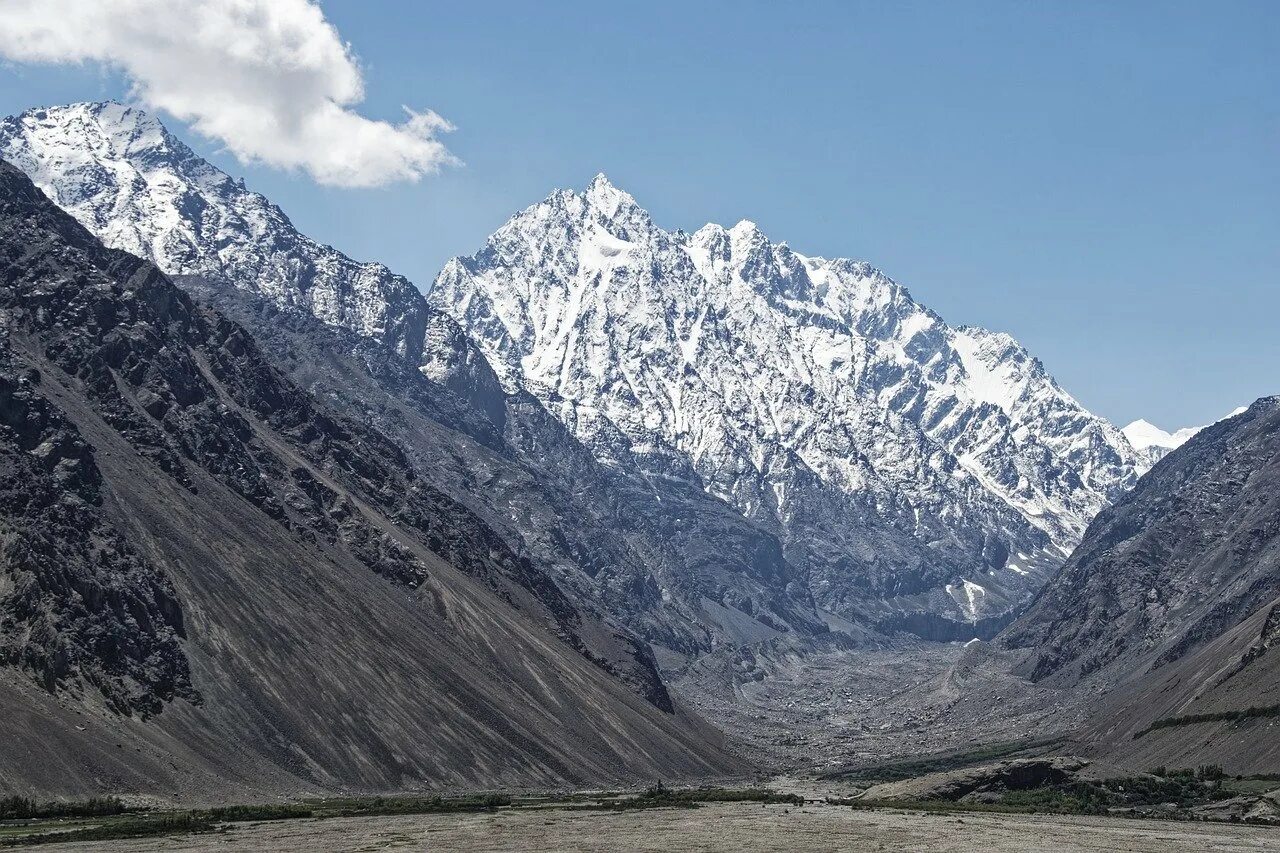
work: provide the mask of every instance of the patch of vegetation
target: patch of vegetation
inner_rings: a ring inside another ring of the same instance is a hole
[[[893,807],[932,812],[957,812],[970,811],[1012,813],[1045,813],[1079,815],[1104,815],[1127,811],[1139,816],[1148,813],[1166,814],[1169,805],[1183,812],[1196,806],[1234,796],[1213,776],[1220,768],[1205,766],[1201,776],[1197,770],[1177,771],[1160,776],[1114,778],[1101,781],[1074,780],[1027,789],[989,792],[990,799],[974,801],[964,800],[828,801],[857,808]]]
[[[64,831],[41,832],[6,838],[0,842],[0,846],[28,846],[52,843],[102,841],[209,832],[216,828],[214,821],[202,813],[194,812],[178,812],[146,816],[132,816],[106,821],[102,823]]]
[[[932,773],[948,771],[991,762],[1025,753],[1040,754],[1063,743],[1062,738],[1052,738],[989,744],[969,751],[941,753],[920,758],[889,762],[881,764],[843,770],[828,774],[822,778],[864,782],[890,782],[913,778]]]
[[[1049,813],[1089,815],[1104,815],[1116,803],[1116,796],[1106,787],[1084,782],[1071,782],[1052,786],[1008,792],[1001,799],[1001,804],[1013,810],[1032,813],[1044,812]]]
[[[37,806],[27,801],[7,801],[10,815],[31,819],[31,824],[13,827],[19,834],[0,838],[0,846],[26,846],[59,842],[101,841],[226,830],[230,824],[288,819],[402,815],[491,811],[505,807],[554,807],[603,810],[654,808],[695,808],[706,802],[750,802],[803,805],[803,797],[758,787],[739,789],[715,787],[672,789],[658,784],[634,796],[613,792],[567,794],[557,797],[523,798],[517,806],[508,795],[484,794],[455,797],[429,796],[332,798],[289,804],[236,805],[207,809],[132,814],[116,799],[76,804],[57,804],[57,808]],[[77,826],[42,823],[46,819],[61,821],[72,816],[89,821]]]
[[[1204,781],[1215,781],[1224,779],[1228,776],[1220,765],[1201,765],[1196,768],[1180,768],[1170,769],[1163,766],[1152,768],[1149,772],[1153,776],[1172,778],[1185,778],[1198,779]]]
[[[261,805],[236,805],[211,809],[206,813],[211,820],[218,822],[245,822],[305,818],[314,816],[314,810],[306,805],[294,804],[265,804]]]
[[[1120,796],[1120,805],[1137,806],[1154,806],[1171,803],[1183,809],[1230,797],[1231,793],[1218,782],[1222,777],[1220,768],[1210,765],[1200,769],[1206,772],[1203,776],[1196,771],[1173,773],[1166,776],[1147,776],[1106,780],[1103,785]]]
[[[0,798],[0,820],[17,820],[86,817],[93,817],[122,814],[128,810],[121,800],[115,797],[93,798],[82,801],[53,801],[41,803],[31,799],[18,796]]]
[[[117,800],[58,805],[57,809],[40,807],[35,815],[27,802],[9,804],[10,812],[19,812],[35,822],[25,827],[26,833],[0,838],[0,846],[25,846],[57,842],[100,841],[213,831],[228,824],[318,817],[402,815],[409,814],[489,811],[512,803],[505,795],[486,794],[453,798],[439,797],[380,797],[321,800],[297,804],[237,805],[198,810],[162,811],[145,814],[125,814],[125,807]],[[42,824],[41,819],[104,816],[101,822],[65,829]]]
[[[757,787],[741,789],[734,789],[719,787],[708,787],[673,789],[659,783],[636,796],[613,799],[602,799],[585,809],[622,810],[657,808],[695,808],[704,803],[723,802],[754,802],[764,804],[783,804],[799,806],[804,804],[804,799],[801,795],[781,793],[771,789]]]
[[[1252,706],[1244,710],[1215,712],[1175,716],[1157,719],[1144,729],[1134,734],[1133,738],[1138,739],[1156,730],[1171,727],[1183,726],[1209,722],[1228,721],[1238,722],[1247,719],[1273,717],[1280,716],[1280,705],[1271,705],[1267,706]]]
[[[331,799],[312,801],[312,809],[317,817],[375,816],[438,813],[491,811],[497,808],[513,805],[510,796],[490,793],[478,795],[449,798],[439,796],[421,797],[384,797]]]

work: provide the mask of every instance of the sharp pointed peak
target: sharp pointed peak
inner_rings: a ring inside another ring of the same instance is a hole
[[[637,203],[634,197],[611,182],[605,174],[602,172],[597,174],[581,195],[589,208],[593,209],[607,219],[614,219],[624,215],[629,216],[638,213],[643,214],[647,219],[647,214]]]
[[[587,186],[585,192],[586,196],[595,198],[620,196],[630,199],[634,202],[634,198],[611,181],[604,172],[599,172]]]

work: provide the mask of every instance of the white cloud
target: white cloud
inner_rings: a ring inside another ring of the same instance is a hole
[[[364,99],[362,73],[351,50],[315,3],[304,0],[0,0],[0,55],[19,62],[58,63],[102,62],[122,70],[132,83],[134,98],[190,124],[198,133],[219,141],[241,161],[286,169],[303,168],[319,183],[347,187],[375,186],[422,177],[456,161],[436,136],[453,128],[435,112],[406,110],[408,118],[399,124],[368,119],[351,109]]]

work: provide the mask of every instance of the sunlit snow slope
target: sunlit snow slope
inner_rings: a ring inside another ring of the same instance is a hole
[[[428,301],[454,316],[482,346],[509,386],[532,389],[602,460],[639,452],[660,472],[668,458],[691,462],[710,491],[728,499],[746,516],[777,526],[791,557],[808,568],[817,600],[833,609],[857,609],[857,597],[872,591],[899,597],[902,611],[949,597],[956,617],[969,621],[1003,611],[1038,585],[1046,570],[1067,554],[1095,513],[1134,483],[1135,453],[1119,430],[1082,408],[1011,336],[974,327],[951,327],[878,270],[863,262],[807,257],[770,240],[751,222],[706,226],[693,234],[665,231],[627,194],[599,175],[584,193],[559,191],[510,219],[476,255],[451,261],[438,278]]]

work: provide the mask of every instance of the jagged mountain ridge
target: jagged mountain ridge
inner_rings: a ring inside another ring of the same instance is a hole
[[[759,397],[751,405],[783,423],[778,435],[760,443],[750,430],[712,429],[701,440],[725,452],[691,453],[665,424],[650,432],[592,417],[590,407],[569,408],[536,377],[514,372],[492,342],[474,342],[456,326],[442,287],[433,312],[413,286],[376,265],[361,265],[297,233],[279,210],[200,159],[146,114],[113,103],[31,110],[0,125],[0,146],[90,229],[158,261],[166,271],[223,283],[392,346],[412,360],[420,351],[425,374],[480,407],[532,463],[548,445],[561,446],[538,411],[512,399],[530,389],[606,467],[586,480],[596,485],[610,470],[627,481],[630,494],[652,493],[640,515],[651,515],[669,485],[684,499],[703,489],[709,500],[685,509],[697,527],[724,531],[719,498],[738,508],[747,523],[737,538],[746,550],[722,560],[686,528],[655,562],[661,525],[643,533],[620,569],[646,592],[611,608],[622,620],[649,622],[648,638],[702,647],[697,623],[710,620],[722,632],[742,614],[772,631],[818,621],[799,612],[815,600],[824,608],[941,638],[968,635],[966,625],[1002,620],[1045,579],[1090,514],[1126,483],[1123,438],[1111,459],[1115,431],[1079,408],[1011,338],[977,329],[951,329],[865,263],[803,259],[782,247],[769,247],[763,277],[801,261],[825,266],[791,275],[802,290],[824,275],[857,297],[861,280],[892,310],[882,316],[861,313],[856,322],[784,295],[771,306],[803,317],[802,332],[844,323],[847,372],[818,389],[832,428],[812,430],[808,444],[785,435],[790,418],[814,390],[806,381],[780,383],[792,399],[776,413]],[[555,541],[528,519],[514,525],[507,538],[518,548],[547,546],[535,558],[561,567],[560,576],[589,591],[601,555],[618,551]],[[718,260],[713,243],[733,251],[732,233],[705,229],[694,274],[737,281],[743,264]],[[634,217],[627,227],[652,236],[659,231],[629,197],[610,188],[613,219]],[[943,354],[931,367],[883,358],[882,349],[937,346]],[[930,385],[963,368],[968,384],[963,406]],[[881,387],[873,403],[839,386],[850,380]],[[1060,428],[1039,442],[1021,437],[1043,421]],[[787,551],[770,557],[769,537],[783,537]],[[652,623],[653,616],[682,623],[675,634]],[[559,523],[572,525],[576,512],[560,506]],[[663,412],[662,400],[645,398],[646,412]],[[475,489],[453,495],[478,508]],[[725,390],[716,388],[707,402],[714,412]],[[775,340],[784,342],[792,329],[774,327]],[[916,333],[890,341],[904,323]],[[865,344],[869,355],[858,363],[852,351]],[[683,615],[660,614],[682,600]],[[788,503],[790,517],[779,517],[777,503]],[[355,288],[351,282],[382,282],[377,287]],[[685,370],[672,362],[658,374]],[[495,371],[506,387],[490,388]],[[508,408],[522,414],[508,425]],[[737,389],[752,391],[740,375]]]
[[[508,387],[527,387],[605,462],[626,450],[657,472],[676,464],[691,464],[712,492],[733,503],[747,517],[778,531],[793,558],[807,570],[819,604],[842,613],[865,611],[858,599],[880,597],[903,609],[921,608],[967,622],[1008,611],[1027,598],[1075,543],[1093,515],[1134,484],[1135,456],[1120,431],[1083,409],[1010,336],[972,327],[951,327],[866,263],[806,257],[768,239],[749,221],[727,229],[711,224],[691,235],[663,231],[632,198],[599,175],[585,192],[560,191],[510,219],[476,255],[449,262],[428,296],[433,307],[454,316],[482,348]],[[861,534],[834,541],[845,528]]]

